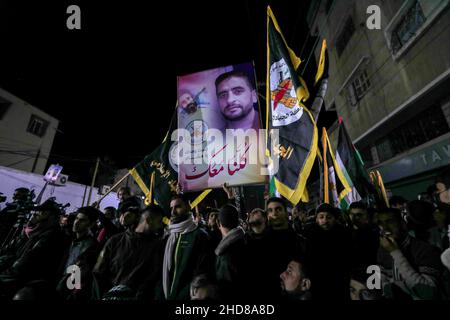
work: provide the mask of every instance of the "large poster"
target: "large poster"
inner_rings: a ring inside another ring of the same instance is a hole
[[[176,136],[177,141],[171,153],[171,158],[178,169],[178,179],[184,191],[197,191],[209,188],[221,187],[225,182],[232,186],[263,183],[266,177],[261,173],[262,164],[264,160],[264,132],[261,128],[261,120],[253,63],[237,64],[178,77],[178,110],[178,128]]]

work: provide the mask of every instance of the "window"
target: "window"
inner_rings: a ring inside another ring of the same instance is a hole
[[[27,131],[28,132],[39,137],[43,137],[45,135],[49,122],[35,115],[32,115],[29,122],[28,126]]]
[[[398,52],[416,33],[419,28],[423,25],[426,19],[422,10],[420,3],[416,0],[415,2],[396,25],[392,31],[391,38],[391,47],[394,54]]]
[[[336,47],[338,55],[339,56],[341,55],[347,45],[353,34],[355,30],[355,27],[352,19],[351,16],[346,20],[344,27],[341,32],[336,41]]]
[[[448,7],[448,0],[405,0],[401,7],[388,24],[384,30],[384,34],[389,48],[390,49],[394,59],[397,59],[403,55],[420,37],[437,18]]]
[[[11,102],[7,100],[2,97],[0,97],[0,120],[3,119],[4,116],[12,103]]]
[[[364,96],[369,89],[371,85],[368,75],[366,70],[363,70],[356,75],[348,86],[348,100],[351,106],[356,106],[358,103]]]
[[[420,113],[408,121],[392,131],[386,136],[376,142],[376,147],[380,162],[381,161],[385,161],[399,154],[425,143],[446,133],[449,132],[449,127],[441,109],[437,104]]]

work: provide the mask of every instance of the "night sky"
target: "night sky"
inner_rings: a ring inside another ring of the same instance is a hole
[[[1,61],[0,86],[60,120],[59,132],[56,136],[49,163],[60,162],[72,181],[88,183],[96,156],[102,157],[103,167],[131,168],[160,143],[168,127],[176,100],[176,76],[225,65],[250,61],[255,61],[258,81],[265,82],[266,46],[266,6],[269,2],[291,47],[299,54],[307,36],[306,17],[309,1],[206,1],[161,1],[156,5],[126,2],[113,4],[109,1],[14,1],[0,1],[0,55]],[[81,9],[82,31],[66,29],[66,7],[71,4],[78,4]],[[307,48],[301,57],[305,59],[311,50]]]

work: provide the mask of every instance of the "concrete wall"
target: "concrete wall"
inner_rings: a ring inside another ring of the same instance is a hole
[[[56,131],[58,127],[59,121],[51,116],[15,96],[0,88],[0,96],[12,103],[0,122],[0,165],[31,172],[37,154],[39,149],[41,150],[35,169],[35,173],[44,174]],[[30,119],[33,114],[49,122],[49,125],[44,136],[40,137],[27,132]]]
[[[45,182],[42,175],[35,174],[5,167],[0,166],[0,191],[8,197],[7,202],[12,202],[12,197],[15,189],[21,187],[25,187],[35,191],[37,197],[45,184]],[[51,197],[56,197],[56,201],[63,204],[70,203],[70,207],[68,207],[67,212],[75,211],[78,208],[82,206],[83,198],[86,190],[85,205],[86,205],[90,187],[72,182],[67,182],[66,186],[47,186],[42,198],[42,202]],[[112,206],[117,208],[118,204],[117,194],[115,192],[111,192],[101,203],[100,208],[103,209],[108,206]],[[97,200],[101,197],[98,193],[98,188],[93,188],[91,198],[91,203]]]
[[[326,105],[331,106],[334,102],[338,113],[345,119],[351,139],[355,140],[370,128],[379,122],[412,96],[450,68],[450,30],[449,26],[450,12],[448,4],[443,11],[413,43],[403,55],[396,59],[390,51],[385,34],[386,28],[405,1],[399,0],[385,1],[369,0],[347,1],[336,1],[327,19],[324,7],[326,1],[322,1],[321,8],[312,26],[313,32],[317,28],[321,37],[327,38],[329,46],[330,66],[330,75],[329,88],[326,98]],[[346,88],[341,88],[362,57],[368,57],[367,72],[372,86],[356,107],[351,106],[346,100]],[[335,47],[336,40],[348,15],[352,16],[356,30],[342,53],[339,57]],[[369,5],[378,5],[381,9],[381,30],[369,30],[366,26],[367,15],[366,10]],[[318,59],[320,48],[316,48],[316,59]],[[440,2],[440,0],[430,0],[429,1]]]

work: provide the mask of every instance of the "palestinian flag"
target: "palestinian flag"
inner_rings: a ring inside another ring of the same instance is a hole
[[[353,144],[343,123],[342,118],[339,118],[339,122],[338,141],[336,155],[336,160],[340,163],[342,170],[348,181],[352,190],[341,203],[341,208],[346,209],[352,202],[359,201],[366,198],[375,193],[375,191],[370,178],[364,166],[363,161],[356,148]]]
[[[322,150],[323,162],[322,166],[324,171],[323,176],[323,180],[324,202],[339,208],[342,200],[352,191],[348,180],[343,171],[342,165],[336,159],[325,128],[322,129]]]

